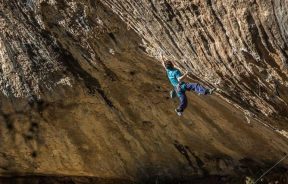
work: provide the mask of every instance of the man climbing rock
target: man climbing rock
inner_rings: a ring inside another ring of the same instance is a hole
[[[182,80],[188,75],[188,71],[183,74],[181,74],[180,70],[174,67],[173,63],[167,59],[164,63],[164,60],[161,60],[163,65],[166,70],[168,78],[171,84],[172,84],[174,88],[175,89],[170,92],[170,96],[172,99],[174,95],[175,97],[175,93],[176,93],[179,99],[180,103],[177,109],[175,109],[176,112],[179,117],[183,114],[184,110],[187,106],[187,98],[185,92],[188,91],[194,91],[199,94],[206,95],[211,95],[215,89],[216,88],[211,89],[208,89],[197,83],[187,83]]]

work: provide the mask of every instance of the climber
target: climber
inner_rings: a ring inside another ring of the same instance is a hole
[[[187,98],[185,93],[187,90],[190,91],[194,91],[199,94],[206,95],[211,95],[215,89],[216,88],[208,89],[197,83],[187,83],[182,80],[188,75],[187,71],[182,75],[179,69],[175,68],[172,62],[168,60],[164,61],[163,58],[161,61],[163,66],[166,70],[168,78],[170,82],[173,86],[174,88],[170,93],[170,97],[172,98],[176,96],[177,95],[179,99],[180,103],[180,104],[176,110],[175,108],[175,111],[179,117],[180,116],[182,115],[184,110],[187,106]]]

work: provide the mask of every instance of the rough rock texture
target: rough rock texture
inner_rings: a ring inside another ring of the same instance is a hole
[[[245,174],[256,178],[270,165],[281,158],[288,149],[287,139],[288,103],[287,59],[288,53],[288,3],[284,0],[235,0],[231,1],[145,0],[137,1],[95,0],[0,0],[0,88],[2,92],[0,108],[0,175],[54,175],[89,176],[101,178],[118,178],[122,180],[158,181],[192,180],[203,176],[212,175],[211,179],[222,183],[231,181],[228,176],[239,176],[237,181],[243,182]],[[168,93],[170,86],[159,63],[161,53],[168,59],[172,59],[181,69],[191,71],[190,79],[212,87],[217,87],[221,90],[215,96],[207,97],[189,94],[189,107],[182,118],[175,117],[174,108],[178,102],[169,100]],[[288,161],[284,161],[271,178],[284,183],[288,181],[287,176],[283,174]]]
[[[134,30],[143,38],[148,47],[147,52],[156,54],[161,51],[168,55],[168,58],[176,60],[180,67],[190,70],[201,81],[220,88],[223,96],[232,102],[253,113],[260,112],[265,115],[284,116],[288,113],[287,104],[287,77],[288,67],[287,63],[288,49],[287,45],[288,33],[287,31],[288,27],[287,1],[282,0],[270,1],[253,0],[249,1],[234,0],[229,2],[223,1],[192,1],[188,0],[180,1],[175,0],[155,1],[154,0],[137,2],[132,0],[128,0],[124,3],[108,0],[104,3],[115,12]]]

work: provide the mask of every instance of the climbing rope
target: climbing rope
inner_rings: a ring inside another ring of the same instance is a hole
[[[259,179],[261,179],[269,172],[281,162],[288,157],[288,154],[287,154],[282,158],[275,164],[269,169],[260,176],[254,183],[255,184],[259,181],[261,180]]]

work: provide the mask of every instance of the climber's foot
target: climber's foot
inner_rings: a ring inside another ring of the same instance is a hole
[[[208,89],[207,94],[212,95],[213,93],[216,89],[217,88],[211,88],[213,89]]]
[[[178,111],[178,109],[175,109],[175,113],[176,112],[178,116],[182,116],[183,112]]]

